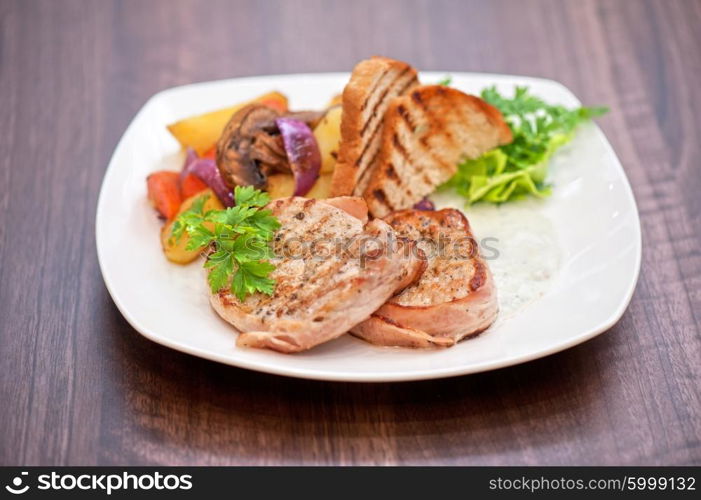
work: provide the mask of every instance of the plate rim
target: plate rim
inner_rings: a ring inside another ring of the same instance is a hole
[[[105,193],[109,178],[116,171],[115,160],[117,154],[124,146],[125,139],[143,114],[157,101],[171,93],[210,85],[278,78],[348,77],[350,72],[320,72],[259,75],[197,82],[166,88],[152,95],[139,109],[123,132],[112,153],[103,177],[97,201],[94,234],[99,267],[103,282],[112,300],[121,314],[139,334],[156,343],[184,353],[231,366],[275,375],[323,381],[372,383],[429,380],[460,376],[505,368],[549,356],[583,343],[609,330],[621,319],[632,299],[640,276],[642,253],[642,235],[639,211],[632,187],[621,162],[605,134],[596,123],[592,124],[595,133],[613,159],[615,167],[622,176],[624,189],[623,194],[632,205],[635,215],[633,230],[635,234],[635,252],[634,275],[615,310],[606,321],[578,335],[544,349],[526,354],[459,367],[425,369],[408,372],[332,372],[294,367],[282,367],[267,361],[239,359],[233,360],[226,356],[175,341],[154,332],[139,323],[123,304],[109,279],[101,249],[99,229],[106,210]],[[557,86],[577,101],[581,102],[569,88],[554,79],[507,74],[454,71],[423,71],[420,75],[431,77],[439,77],[448,74],[461,77],[493,78],[500,80],[517,79],[521,81],[531,80]]]

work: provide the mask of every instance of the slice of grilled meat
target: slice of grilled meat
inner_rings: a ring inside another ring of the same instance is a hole
[[[267,206],[281,222],[281,229],[275,234],[273,246],[276,258],[271,261],[276,267],[271,276],[276,282],[274,295],[254,294],[240,301],[226,289],[211,295],[211,304],[221,317],[240,331],[237,346],[267,348],[286,353],[303,351],[339,336],[366,319],[392,295],[416,280],[426,267],[426,261],[413,242],[398,239],[390,226],[382,220],[367,221],[367,207],[362,198],[344,197],[321,200],[294,197],[275,200]]]
[[[342,102],[343,108],[341,124],[341,139],[338,160],[335,167],[332,181],[331,196],[358,195],[362,194],[369,179],[368,174],[372,165],[377,158],[381,142],[383,118],[386,110],[393,98],[409,91],[418,84],[416,70],[406,63],[387,58],[377,56],[360,62],[355,66],[350,79],[343,92]]]
[[[374,344],[389,346],[418,347],[450,346],[466,337],[476,335],[490,326],[496,318],[498,307],[495,285],[487,264],[480,256],[478,246],[471,231],[468,221],[460,211],[453,209],[445,209],[438,211],[403,210],[384,218],[400,236],[411,238],[425,254],[428,261],[428,267],[419,280],[394,296],[375,312],[370,319],[354,327],[351,333]]]
[[[373,216],[382,217],[393,211],[410,208],[455,174],[459,161],[466,158],[474,159],[493,148],[510,142],[512,138],[510,130],[499,111],[479,98],[445,86],[433,85],[418,87],[407,95],[393,99],[385,114],[380,154],[363,195]]]

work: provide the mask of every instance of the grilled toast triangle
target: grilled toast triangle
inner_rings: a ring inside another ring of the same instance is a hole
[[[343,92],[342,100],[341,139],[338,157],[333,176],[330,196],[362,195],[369,179],[367,175],[378,156],[382,134],[383,116],[392,99],[409,91],[418,85],[416,70],[407,63],[379,56],[361,61],[355,66],[350,79]]]
[[[492,148],[511,142],[512,138],[511,132],[499,110],[479,98],[445,86],[432,85],[416,87],[409,94],[392,99],[385,114],[379,157],[368,172],[369,181],[363,192],[371,214],[375,217],[383,217],[393,211],[410,208],[455,174],[459,162],[466,158],[475,159]]]

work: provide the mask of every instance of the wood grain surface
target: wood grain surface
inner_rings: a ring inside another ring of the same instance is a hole
[[[182,1],[0,1],[0,460],[4,464],[701,464],[701,98],[701,2],[696,0],[544,1]],[[482,71],[556,78],[587,103],[609,105],[613,112],[599,121],[623,162],[639,204],[644,242],[642,271],[635,296],[621,321],[606,334],[565,352],[509,369],[439,381],[389,384],[339,384],[289,379],[236,369],[175,352],[146,340],[129,326],[112,303],[98,269],[94,238],[94,220],[98,191],[110,154],[131,118],[151,95],[165,88],[190,82],[260,74],[350,70],[355,61],[376,53],[409,60],[422,70]]]

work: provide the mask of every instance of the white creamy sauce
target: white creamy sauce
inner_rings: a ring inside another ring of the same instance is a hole
[[[545,294],[553,282],[560,268],[561,254],[553,224],[539,209],[540,201],[530,199],[498,205],[481,203],[465,208],[464,199],[451,192],[435,193],[431,198],[437,209],[448,208],[456,208],[462,211],[468,218],[476,240],[480,243],[481,253],[492,271],[497,289],[500,311],[498,321],[503,321],[528,304]]]

